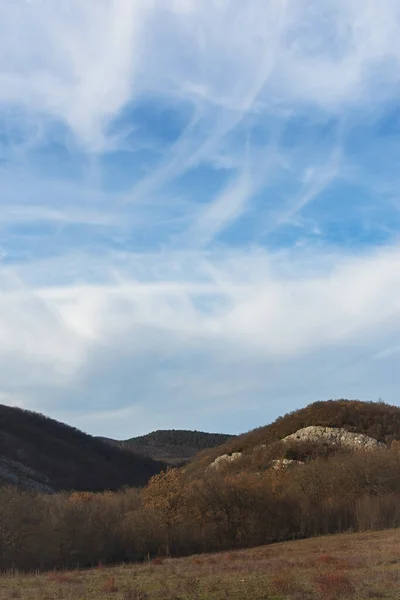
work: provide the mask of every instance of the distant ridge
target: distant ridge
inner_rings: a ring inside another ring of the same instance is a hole
[[[165,462],[171,465],[175,465],[182,464],[187,462],[200,451],[218,446],[235,437],[228,434],[210,433],[193,430],[173,430],[158,430],[145,435],[136,437],[122,441],[113,440],[106,438],[101,438],[108,442],[141,455]]]

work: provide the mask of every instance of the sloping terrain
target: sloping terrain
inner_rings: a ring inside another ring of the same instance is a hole
[[[143,436],[136,437],[123,441],[119,441],[107,439],[108,443],[112,443],[141,455],[165,462],[171,465],[177,465],[186,463],[200,451],[218,446],[235,437],[227,434],[209,433],[197,431],[183,430],[158,430]]]
[[[43,491],[60,490],[89,490],[94,491],[118,489],[126,485],[139,486],[146,484],[151,476],[161,471],[166,465],[111,445],[67,425],[39,414],[12,407],[0,405],[0,483],[15,484]]]
[[[150,564],[124,565],[83,570],[55,571],[45,574],[3,574],[0,581],[0,597],[33,600],[40,598],[57,598],[61,600],[77,600],[83,598],[90,600],[174,600],[178,599],[193,600],[264,600],[268,598],[276,600],[398,600],[400,585],[400,534],[398,529],[383,531],[343,534],[281,543],[245,550],[171,559],[156,559]]]
[[[252,468],[257,468],[257,461],[265,460],[266,450],[270,459],[284,457],[297,458],[295,450],[291,455],[288,442],[282,443],[283,439],[311,426],[342,429],[351,433],[362,434],[388,446],[395,440],[400,439],[400,408],[380,402],[363,402],[356,400],[332,400],[310,404],[306,407],[278,418],[269,425],[255,429],[245,434],[229,440],[221,446],[201,452],[188,467],[192,470],[202,470],[223,455],[239,457],[239,453],[242,459],[252,456]],[[310,442],[308,452],[313,452],[316,444]],[[322,449],[328,452],[332,450],[326,442]],[[294,435],[291,441],[294,446],[296,442]]]

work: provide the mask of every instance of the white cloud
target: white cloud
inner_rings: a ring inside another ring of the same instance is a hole
[[[399,334],[400,247],[373,248],[358,256],[348,250],[300,241],[304,245],[282,253],[239,243],[216,250],[217,236],[252,208],[263,232],[275,233],[280,226],[296,220],[344,170],[358,181],[368,170],[347,163],[343,146],[356,114],[375,110],[398,95],[400,70],[400,9],[397,0],[253,1],[213,0],[102,0],[36,1],[0,1],[0,95],[1,224],[0,373],[0,401],[15,402],[75,419],[81,426],[114,436],[131,417],[140,430],[170,425],[229,429],[252,409],[263,422],[263,401],[292,402],[349,394],[395,401],[399,381],[391,361],[396,360]],[[184,108],[187,123],[172,141],[152,147],[126,115],[129,107],[149,99],[163,107]],[[123,174],[135,169],[139,150],[153,151],[158,158],[120,191],[103,187],[102,154],[121,149],[132,156]],[[337,134],[322,149],[313,147],[314,140],[302,138],[293,151],[282,142],[287,125],[306,114],[319,125],[329,116],[338,117]],[[34,151],[60,140],[85,174],[57,178],[47,165],[35,168]],[[193,188],[173,189],[179,178],[198,166],[221,167],[227,179],[198,203],[192,200]],[[373,182],[378,201],[383,183],[380,170]],[[279,178],[287,180],[287,196],[272,184]],[[29,226],[38,238],[37,248],[30,245]],[[9,250],[25,248],[24,262],[17,253],[8,257]],[[172,226],[157,237],[154,231],[167,223]],[[126,436],[135,434],[133,424],[127,423]],[[316,219],[312,230],[324,234]],[[147,249],[135,252],[141,241]]]
[[[150,271],[120,273],[120,283],[68,287],[10,290],[2,295],[0,317],[0,353],[3,365],[1,371],[3,394],[25,394],[28,387],[31,407],[39,405],[54,413],[66,414],[66,404],[72,417],[85,426],[106,432],[108,417],[100,414],[115,404],[115,433],[122,424],[118,416],[131,407],[140,431],[151,421],[144,413],[152,407],[160,412],[154,423],[193,422],[202,395],[202,419],[208,418],[208,427],[230,404],[240,410],[240,399],[246,397],[248,408],[256,409],[262,394],[266,399],[282,395],[286,386],[282,378],[290,378],[292,394],[306,385],[328,397],[331,389],[367,392],[367,382],[372,390],[378,387],[371,378],[369,357],[388,347],[400,332],[400,249],[396,246],[380,253],[351,258],[337,255],[333,261],[329,255],[323,269],[314,264],[302,269],[300,257],[262,254],[192,255],[190,270],[173,279],[176,257],[158,256],[162,279],[149,281]],[[382,394],[394,402],[398,381],[393,377],[382,384]],[[317,381],[336,361],[339,371],[312,385],[313,372]],[[357,370],[356,384],[347,366],[355,361]],[[296,275],[287,275],[286,263],[291,263]],[[361,368],[357,355],[362,351]],[[203,284],[198,281],[203,273]]]
[[[0,7],[0,35],[1,39],[0,80],[0,102],[21,105],[26,109],[64,121],[91,150],[103,147],[105,128],[110,119],[117,114],[130,99],[135,83],[136,64],[140,59],[141,34],[147,12],[146,3],[139,0],[97,1],[58,3],[46,1],[29,5],[19,0],[15,2],[3,2]]]
[[[190,245],[190,240],[194,240],[203,245],[207,245],[217,234],[234,221],[237,217],[241,215],[253,193],[256,183],[251,181],[250,175],[244,167],[242,172],[221,191],[213,201],[208,204],[199,214],[193,227],[187,232],[186,237]]]
[[[256,0],[238,5],[229,1],[212,0],[207,3],[130,0],[71,0],[67,3],[47,1],[30,3],[17,0],[0,4],[0,102],[20,105],[26,109],[64,121],[88,148],[95,150],[115,141],[107,136],[107,125],[128,103],[144,94],[172,95],[191,102],[200,118],[212,119],[212,103],[225,108],[225,114],[209,137],[214,140],[223,136],[246,111],[277,103],[290,104],[300,99],[329,109],[347,102],[363,102],[371,97],[393,93],[393,85],[397,86],[400,59],[399,24],[399,8],[396,0],[385,0],[378,4],[359,0],[351,2],[333,0],[320,4],[313,0],[268,2]],[[229,115],[227,109],[236,113]]]

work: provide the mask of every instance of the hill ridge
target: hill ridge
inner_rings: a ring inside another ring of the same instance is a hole
[[[318,401],[279,417],[269,424],[252,430],[228,441],[222,445],[212,449],[203,451],[196,456],[189,468],[194,470],[206,468],[220,456],[240,453],[245,456],[257,448],[266,447],[271,448],[276,444],[277,450],[282,439],[293,434],[297,431],[310,426],[335,427],[340,427],[351,433],[358,433],[366,435],[389,446],[394,439],[400,439],[400,407],[382,402],[368,402],[357,400],[338,399],[336,400]],[[270,458],[278,458],[278,455]],[[253,462],[253,468],[257,465]]]
[[[39,488],[44,486],[52,490],[81,490],[102,491],[108,489],[115,490],[127,485],[140,486],[146,484],[150,477],[165,468],[167,464],[155,461],[149,457],[144,457],[106,443],[100,439],[83,432],[76,428],[36,412],[16,407],[0,405],[0,455],[2,459],[0,474],[0,482],[18,484],[24,487]]]
[[[224,443],[235,436],[229,434],[213,433],[205,432],[197,430],[175,429],[159,429],[144,435],[135,437],[120,441],[103,438],[109,443],[111,443],[144,456],[148,456],[156,460],[161,460],[175,466],[184,464],[194,457],[197,453],[205,449],[209,449]]]

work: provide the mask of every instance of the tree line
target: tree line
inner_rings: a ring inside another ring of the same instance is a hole
[[[56,568],[82,568],[99,564],[146,560],[159,556],[180,556],[194,553],[218,551],[336,532],[399,527],[400,520],[400,444],[394,441],[389,449],[322,456],[292,468],[267,468],[257,471],[236,471],[228,465],[222,469],[209,469],[196,476],[184,468],[167,470],[154,476],[146,487],[141,490],[130,488],[117,492],[64,492],[48,495],[6,487],[0,488],[0,570],[46,570]]]

